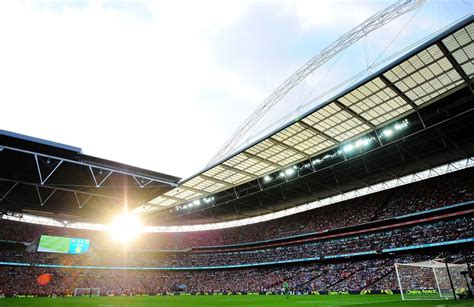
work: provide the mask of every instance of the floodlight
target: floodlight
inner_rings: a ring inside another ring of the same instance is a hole
[[[197,200],[195,200],[191,203],[194,205],[199,206],[201,203],[199,199]]]
[[[270,182],[272,179],[272,177],[268,175],[264,176],[263,180],[264,178],[264,182]]]
[[[352,150],[354,146],[352,144],[348,144],[343,147],[344,152],[348,153],[348,152],[352,151]]]
[[[389,137],[393,134],[393,130],[391,129],[386,129],[383,131],[383,135],[387,137]]]
[[[401,130],[403,128],[402,125],[398,124],[397,124],[393,127],[397,130]]]
[[[286,176],[291,176],[296,172],[294,168],[289,168],[284,171],[284,172]]]

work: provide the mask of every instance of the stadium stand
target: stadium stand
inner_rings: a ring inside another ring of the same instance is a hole
[[[102,293],[112,295],[166,293],[184,291],[192,293],[226,292],[279,292],[282,279],[289,280],[292,291],[299,292],[326,291],[349,291],[396,289],[392,263],[428,259],[433,256],[433,247],[452,256],[472,257],[472,251],[466,249],[474,243],[474,227],[472,193],[472,168],[410,185],[312,210],[298,232],[294,227],[302,216],[291,216],[275,221],[244,227],[195,233],[148,234],[126,251],[108,246],[106,235],[96,231],[64,228],[1,220],[0,257],[2,276],[10,276],[0,281],[0,289],[7,295],[21,294],[48,295],[71,295],[75,288],[100,288]],[[42,234],[91,238],[93,247],[87,254],[71,255],[37,252],[32,248]],[[54,281],[46,287],[35,287],[34,277],[46,272],[54,276]],[[177,240],[180,245],[163,245],[171,236]],[[87,266],[118,269],[73,269]],[[148,270],[120,270],[120,268],[152,268]],[[195,238],[201,238],[198,243],[188,244]],[[261,228],[260,235],[255,235],[257,226]],[[238,239],[247,236],[246,244]],[[181,270],[177,272],[169,271],[170,267]],[[32,266],[24,267],[17,265],[24,263]],[[57,265],[66,265],[64,270]],[[212,239],[221,237],[223,241]]]
[[[457,204],[473,199],[474,191],[474,169],[467,169],[458,172],[437,177],[416,183],[342,202],[335,205],[315,209],[311,211],[267,222],[228,229],[181,233],[155,233],[145,234],[135,242],[133,248],[141,250],[177,250],[195,247],[214,246],[254,242],[275,239],[314,232],[320,232],[382,220]],[[36,239],[42,234],[62,236],[81,237],[97,240],[97,233],[93,231],[48,226],[14,222],[6,220],[0,220],[0,224],[3,230],[0,239],[30,242]],[[103,234],[107,237],[103,240],[102,245],[110,241],[107,234]]]
[[[386,67],[267,137],[193,177],[182,179],[84,155],[81,149],[0,131],[0,193],[0,296],[47,295],[73,295],[78,288],[100,289],[100,295],[213,294],[269,294],[281,294],[284,280],[293,294],[338,291],[399,291],[394,270],[394,263],[409,263],[442,258],[447,262],[464,263],[474,261],[474,150],[472,132],[474,123],[472,82],[474,75],[471,51],[474,29],[474,17],[470,16],[426,41]],[[461,171],[448,167],[431,179],[421,178],[354,197],[302,212],[236,227],[201,231],[143,233],[132,242],[114,242],[106,231],[70,228],[70,221],[106,226],[100,218],[109,213],[121,213],[123,205],[130,211],[141,215],[149,229],[233,222],[297,208],[380,184],[436,169],[465,160]],[[42,235],[87,239],[91,242],[88,252],[76,254],[52,248],[43,253],[37,250]],[[23,222],[23,214],[55,221],[59,227]],[[310,135],[289,145],[285,143],[306,133]],[[419,277],[407,274],[408,283]],[[126,200],[116,195],[130,195]]]
[[[394,262],[410,262],[433,258],[436,254],[428,253],[423,255],[417,254],[409,254],[401,256],[364,260],[345,260],[341,262],[327,263],[317,263],[305,265],[233,270],[193,271],[136,271],[98,270],[76,269],[64,270],[47,268],[0,267],[1,276],[9,276],[0,281],[0,290],[8,296],[25,294],[42,295],[72,295],[74,288],[100,288],[103,295],[115,295],[164,294],[184,292],[191,293],[280,293],[282,280],[289,281],[291,291],[295,293],[305,293],[331,291],[343,291],[367,289],[378,290],[396,289],[396,281],[394,277],[393,266]],[[46,272],[54,275],[53,281],[45,287],[38,287],[33,281],[35,277]],[[465,260],[465,250],[459,250],[449,254],[452,259],[461,258]]]

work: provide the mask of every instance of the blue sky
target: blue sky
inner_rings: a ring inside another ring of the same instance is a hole
[[[235,130],[278,85],[309,59],[340,36],[394,1],[206,1],[93,1],[81,0],[30,1],[0,1],[0,36],[2,43],[0,50],[0,98],[3,116],[0,128],[81,147],[85,153],[166,173],[186,177],[202,169]],[[388,56],[464,16],[474,11],[473,1],[460,0],[432,0],[416,13],[409,13],[372,34],[317,71],[289,94],[258,127],[274,129],[273,123],[338,83],[367,68],[387,46],[384,56]],[[314,105],[308,104],[301,112]]]

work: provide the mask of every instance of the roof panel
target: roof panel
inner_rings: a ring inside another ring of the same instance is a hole
[[[443,56],[441,51],[438,46],[434,45],[427,50],[422,51],[384,74],[386,78],[406,94],[415,104],[420,105],[433,98],[433,95],[439,95],[458,85],[461,78],[447,58]],[[410,70],[415,67],[418,70],[408,75],[397,73],[401,70]]]
[[[162,197],[160,196],[150,201],[149,203],[161,206],[169,206],[174,204],[175,202],[176,204],[176,200],[165,198],[167,197]]]
[[[413,112],[412,102],[420,107],[464,82],[463,78],[436,43],[442,42],[468,78],[473,78],[474,70],[473,58],[474,54],[474,25],[471,21],[469,25],[424,48],[382,73],[391,84],[386,84],[378,75],[344,94],[337,101],[332,101],[308,114],[303,118],[255,144],[220,164],[204,171],[203,176],[198,175],[183,183],[180,189],[172,190],[154,200],[154,204],[165,205],[179,203],[179,199],[191,199],[219,191],[228,187],[225,183],[234,186],[275,171],[311,156],[319,154],[336,145],[369,131],[374,127],[380,127],[397,117]],[[400,90],[405,97],[398,96]],[[412,101],[406,101],[407,97]]]

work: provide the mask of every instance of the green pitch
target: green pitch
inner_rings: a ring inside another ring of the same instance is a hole
[[[185,296],[147,297],[95,297],[89,298],[85,297],[77,298],[34,298],[0,299],[0,307],[17,306],[39,306],[43,307],[68,306],[80,307],[85,306],[110,307],[121,306],[133,306],[146,307],[150,306],[171,307],[183,307],[200,306],[204,307],[215,306],[270,306],[274,307],[293,306],[324,306],[328,307],[345,306],[357,306],[368,305],[371,307],[381,306],[385,307],[394,306],[414,306],[418,307],[429,306],[440,306],[447,307],[449,306],[470,307],[474,306],[474,300],[466,301],[440,300],[430,301],[401,301],[399,295],[364,295],[332,296],[322,295],[320,296],[291,296],[287,299],[283,296]]]

